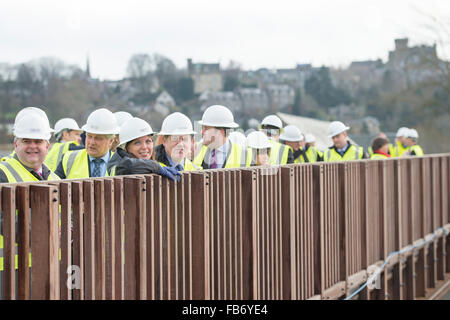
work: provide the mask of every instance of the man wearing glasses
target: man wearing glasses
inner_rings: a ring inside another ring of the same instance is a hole
[[[155,159],[162,167],[173,167],[180,171],[192,171],[199,170],[202,168],[194,164],[189,160],[188,156],[191,151],[193,140],[193,135],[196,133],[189,118],[180,112],[175,112],[165,118],[162,124],[161,132],[158,133],[161,144],[155,147]]]
[[[280,118],[275,115],[269,115],[263,119],[261,123],[260,130],[268,137],[270,142],[272,146],[270,154],[269,163],[271,165],[282,165],[294,163],[294,157],[292,148],[289,146],[278,142],[282,129],[282,122]]]

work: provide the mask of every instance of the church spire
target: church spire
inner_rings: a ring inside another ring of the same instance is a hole
[[[90,72],[90,68],[89,55],[88,53],[86,60],[86,68],[85,73],[88,78],[92,77],[91,76]]]

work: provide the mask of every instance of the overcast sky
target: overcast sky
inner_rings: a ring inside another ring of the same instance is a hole
[[[270,68],[292,68],[298,63],[311,63],[315,66],[325,65],[344,68],[352,61],[382,58],[386,62],[389,50],[394,50],[394,38],[409,37],[411,45],[432,43],[433,39],[423,26],[428,20],[420,11],[441,18],[450,19],[450,0],[291,0],[258,1],[250,0],[141,0],[40,1],[4,0],[0,3],[0,62],[19,63],[45,56],[59,57],[68,63],[85,67],[86,57],[89,53],[92,76],[102,79],[119,79],[125,76],[128,59],[135,53],[160,53],[172,59],[179,68],[186,68],[186,58],[191,57],[194,62],[220,62],[224,68],[231,59],[240,62],[245,69]]]

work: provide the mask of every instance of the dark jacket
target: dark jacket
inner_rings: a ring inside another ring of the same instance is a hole
[[[171,164],[169,160],[163,144],[160,144],[154,148],[154,152],[156,161],[162,163],[167,166],[171,168]]]
[[[141,159],[135,158],[130,154],[121,148],[117,148],[107,165],[107,169],[109,174],[111,175],[111,171],[114,166],[116,167],[115,175],[145,174],[154,173],[159,174],[161,166],[156,162],[152,160]]]

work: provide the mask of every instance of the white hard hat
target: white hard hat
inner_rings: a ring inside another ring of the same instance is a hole
[[[101,108],[92,112],[89,116],[86,124],[81,128],[88,133],[97,134],[119,134],[120,128],[117,124],[116,118],[112,112],[105,108]]]
[[[235,128],[240,126],[234,122],[234,117],[231,111],[227,107],[220,105],[214,105],[207,108],[203,114],[202,119],[198,124],[208,126],[214,127]]]
[[[247,139],[245,135],[242,133],[238,131],[232,131],[228,136],[228,137],[232,143],[241,144],[239,145],[246,146]]]
[[[292,125],[287,125],[289,126],[284,127],[283,133],[280,135],[279,139],[286,141],[293,142],[300,141],[304,140],[304,137],[301,132],[296,126]]]
[[[118,111],[114,113],[114,115],[116,118],[118,126],[121,127],[125,122],[133,117],[130,113],[123,111]]]
[[[400,127],[402,128],[399,128],[396,134],[396,137],[407,137],[407,136],[409,132],[409,128],[405,127]]]
[[[250,133],[247,137],[247,147],[258,149],[262,149],[271,148],[271,144],[268,138],[263,132],[259,131],[255,131]]]
[[[314,135],[309,133],[307,134],[305,134],[305,142],[308,143],[315,142],[316,140]]]
[[[40,115],[34,112],[30,112],[21,116],[19,120],[15,123],[14,130],[14,136],[17,138],[40,139],[45,140],[49,140],[51,136],[51,130],[49,124],[49,122]]]
[[[193,129],[192,123],[189,118],[185,115],[179,112],[175,112],[167,116],[164,120],[162,124],[161,130],[157,135],[184,135],[197,134]]]
[[[42,117],[43,118],[48,122],[49,122],[49,120],[45,112],[41,109],[37,107],[25,107],[18,112],[15,118],[15,123],[19,121],[23,116],[29,113],[35,113]],[[55,131],[54,130],[50,128],[51,132]]]
[[[417,130],[416,130],[412,128],[408,130],[406,137],[412,138],[414,139],[418,139],[419,137]]]
[[[61,119],[56,122],[54,127],[55,133],[56,134],[60,132],[65,129],[80,131],[81,131],[77,123],[74,119],[70,118],[64,118],[62,119]]]
[[[331,138],[341,133],[346,131],[350,128],[343,124],[342,122],[338,121],[334,121],[332,122],[331,122],[328,128],[328,137]]]
[[[276,127],[280,129],[282,129],[282,122],[280,118],[278,116],[274,115],[271,115],[267,116],[262,120],[261,125],[270,125]]]
[[[132,118],[128,120],[122,124],[119,135],[120,144],[124,144],[138,138],[145,136],[154,134],[154,133],[149,123],[142,119],[136,117],[132,117]]]

